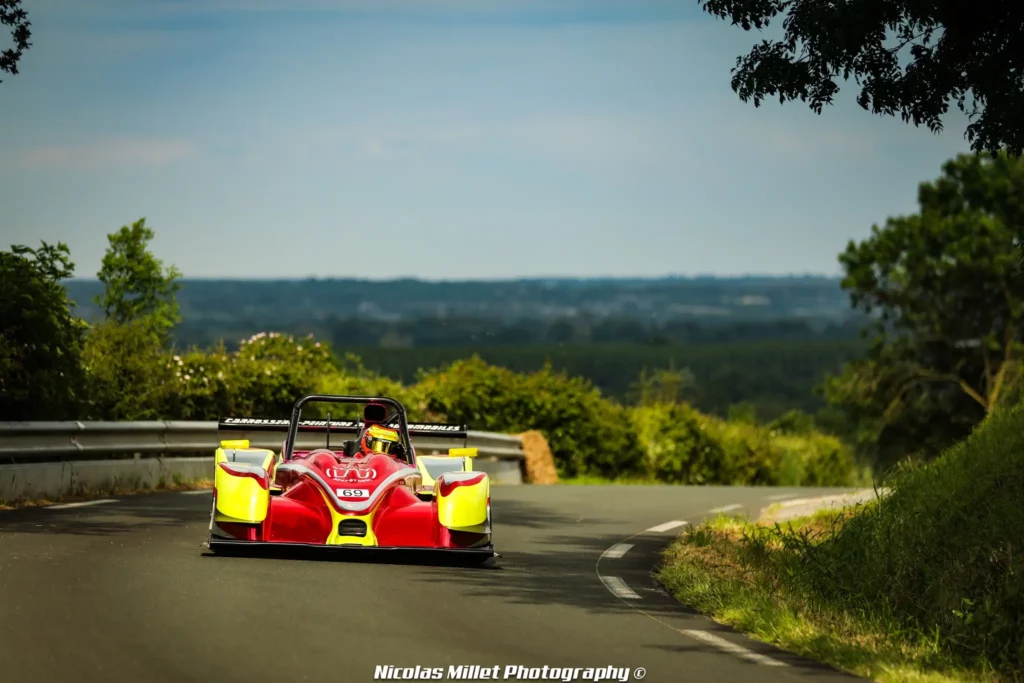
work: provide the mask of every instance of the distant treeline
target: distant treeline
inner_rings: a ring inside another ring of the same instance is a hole
[[[388,319],[455,316],[509,320],[589,315],[598,318],[633,318],[658,321],[686,318],[766,320],[799,316],[841,318],[850,314],[849,300],[836,278],[809,277],[671,278],[649,279],[575,279],[431,282],[409,279],[378,281],[334,279],[280,280],[220,280],[182,279],[177,294],[183,321],[222,323],[242,319],[260,325],[270,320],[277,324],[309,323],[348,317]],[[97,280],[76,279],[65,283],[69,296],[78,306],[77,314],[89,320],[98,320],[102,314],[92,301],[103,289]]]
[[[522,346],[545,345],[631,344],[650,346],[726,344],[773,341],[846,340],[857,339],[864,324],[863,318],[850,318],[840,321],[797,319],[730,321],[673,320],[660,323],[625,317],[596,318],[584,316],[506,321],[496,318],[458,316],[442,317],[422,317],[389,321],[362,317],[336,318],[318,322],[284,323],[280,318],[258,319],[241,316],[233,320],[199,320],[186,317],[174,331],[175,342],[182,347],[209,347],[223,340],[229,348],[256,332],[269,329],[300,335],[312,334],[331,343],[333,347],[371,347],[388,348]]]

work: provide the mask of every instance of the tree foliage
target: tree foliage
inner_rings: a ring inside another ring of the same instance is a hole
[[[30,24],[27,18],[27,13],[21,6],[21,0],[0,0],[0,24],[9,28],[14,46],[0,51],[0,71],[14,75],[18,74],[18,64],[23,54],[32,45],[29,41],[31,35]]]
[[[91,327],[88,333],[83,354],[83,362],[88,382],[89,398],[85,419],[134,421],[164,419],[175,396],[174,374],[164,349],[153,336],[152,331],[145,320],[121,322],[107,320]]]
[[[105,287],[103,293],[97,297],[96,303],[102,307],[108,319],[117,324],[124,324],[144,321],[163,340],[180,320],[179,305],[175,296],[180,286],[177,280],[181,274],[174,266],[166,268],[147,248],[155,233],[145,225],[145,217],[132,224],[124,226],[117,232],[108,235],[109,246],[97,277]]]
[[[976,152],[1005,148],[1017,156],[1024,152],[1024,125],[1019,113],[1024,110],[1024,5],[1012,0],[729,0],[699,0],[706,12],[749,30],[766,28],[778,15],[783,15],[784,38],[776,41],[764,40],[736,62],[731,85],[745,103],[752,99],[757,107],[765,98],[778,96],[780,103],[800,99],[820,114],[824,105],[832,104],[839,87],[836,80],[854,78],[860,89],[858,105],[876,114],[899,116],[905,121],[939,131],[951,100],[972,119],[965,132]]]
[[[830,380],[827,390],[830,401],[846,408],[871,424],[882,448],[888,443],[901,443],[901,448],[934,452],[967,433],[982,417],[1019,398],[1023,379],[1021,364],[1024,338],[1024,270],[1015,247],[1021,226],[1024,161],[1001,154],[997,159],[964,154],[944,164],[942,177],[919,186],[919,214],[890,218],[883,229],[874,225],[871,237],[858,244],[851,242],[839,259],[847,273],[843,283],[854,306],[877,316],[875,342],[866,359],[851,365],[843,375]]]
[[[80,359],[84,323],[71,315],[69,299],[61,282],[73,274],[74,268],[67,245],[60,243],[53,245],[42,242],[41,247],[13,246],[11,251],[0,252],[0,413],[6,420],[67,419],[74,417],[82,387]]]

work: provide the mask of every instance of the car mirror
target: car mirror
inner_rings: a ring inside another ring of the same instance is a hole
[[[478,457],[478,448],[453,448],[448,450],[448,455],[451,457]]]
[[[343,452],[346,457],[353,457],[358,452],[359,448],[358,441],[353,440],[349,440],[344,442],[343,447]]]

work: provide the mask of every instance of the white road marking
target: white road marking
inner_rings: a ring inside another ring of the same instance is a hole
[[[643,609],[642,603],[629,605],[656,622],[679,633],[704,642],[749,661],[767,666],[788,667],[786,663],[758,653],[703,630],[681,630],[665,622]],[[595,566],[595,573],[608,590],[616,597],[623,600],[642,600],[641,596],[627,585],[619,576],[602,576],[599,569],[600,561],[606,557],[621,557],[634,545],[622,542],[612,546],[601,555]],[[646,532],[657,532],[667,531],[687,524],[687,521],[675,520],[647,529]],[[658,587],[650,587],[642,586],[639,590],[671,597],[671,594]],[[735,509],[743,506],[737,504],[719,509],[723,510]],[[639,532],[623,540],[630,540],[639,536],[644,532]]]
[[[634,546],[631,544],[619,543],[609,548],[602,554],[602,558],[605,557],[615,559],[621,558],[627,551]]]
[[[187,491],[179,492],[183,495],[193,495],[208,494],[212,494],[212,490],[195,490],[191,491]]]
[[[710,512],[715,513],[721,513],[730,511],[742,508],[744,506],[740,504],[733,504],[717,508],[711,509]]]
[[[621,578],[612,576],[608,577],[601,576],[600,579],[609,590],[617,597],[624,599],[631,599],[636,600],[641,599],[641,596],[634,592]]]
[[[700,640],[720,649],[734,654],[743,659],[767,666],[786,667],[787,663],[760,654],[705,631],[695,630],[682,630],[681,633],[690,637]]]
[[[90,501],[80,502],[46,506],[46,509],[65,509],[96,505],[117,502],[115,499],[101,499]]]
[[[789,494],[783,494],[771,496],[766,498],[766,500],[783,500],[792,498],[796,498],[800,495],[795,493],[791,493]]]

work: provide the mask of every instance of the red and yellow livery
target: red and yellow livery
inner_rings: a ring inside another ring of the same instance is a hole
[[[446,455],[417,456],[409,434],[437,437],[466,438],[465,426],[430,423],[409,425],[403,405],[392,398],[310,395],[296,401],[290,421],[232,418],[220,420],[220,428],[244,432],[287,431],[281,452],[250,446],[251,439],[224,440],[216,451],[214,501],[211,515],[209,546],[214,551],[247,547],[307,547],[447,551],[487,560],[495,555],[491,540],[490,482],[488,474],[471,469],[476,449],[450,448]],[[312,402],[363,404],[361,421],[301,420],[302,407]],[[326,447],[303,450],[296,447],[300,436],[308,439],[310,432],[326,434]],[[344,442],[340,450],[329,447],[331,434],[354,433],[358,438]]]

